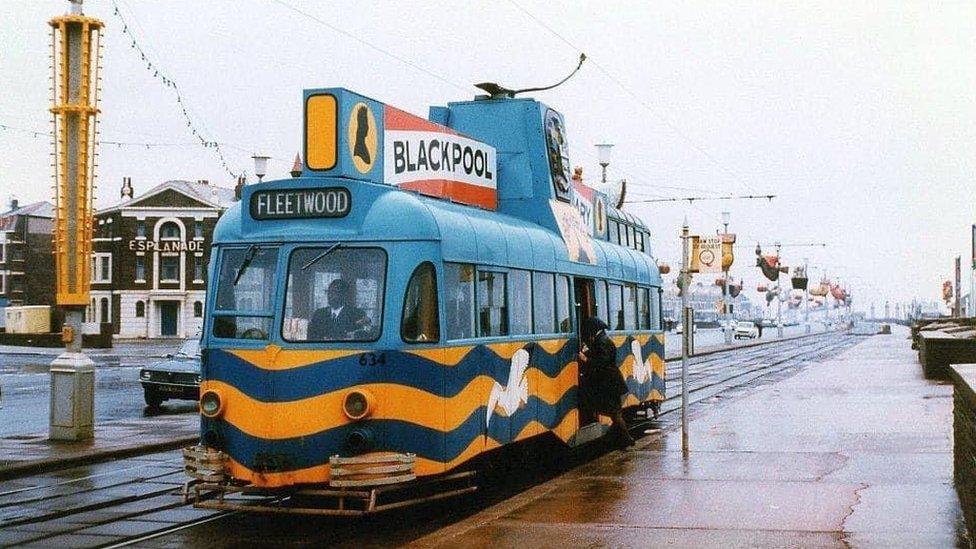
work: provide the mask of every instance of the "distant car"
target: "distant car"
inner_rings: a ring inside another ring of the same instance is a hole
[[[196,339],[187,339],[176,353],[168,356],[166,360],[158,362],[140,370],[140,381],[143,387],[146,404],[151,408],[159,407],[164,401],[171,399],[191,400],[195,401],[199,399],[199,392],[201,369],[200,342]]]
[[[759,337],[759,330],[755,323],[747,321],[738,321],[735,327],[734,335],[735,339],[747,338],[751,339]]]
[[[678,323],[675,330],[677,334],[682,334],[683,332],[683,323]],[[692,327],[692,332],[694,333],[698,333],[698,329],[697,325],[693,324]]]

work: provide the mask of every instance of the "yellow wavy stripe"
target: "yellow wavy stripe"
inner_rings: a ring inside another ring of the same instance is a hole
[[[349,423],[349,419],[342,413],[342,402],[348,390],[340,390],[296,401],[268,403],[254,399],[233,386],[219,381],[210,380],[201,383],[201,391],[216,390],[224,402],[223,418],[245,433],[258,438],[275,440],[306,436]],[[490,376],[480,375],[474,379],[455,396],[445,398],[408,386],[386,383],[358,385],[356,389],[368,391],[375,399],[375,407],[370,419],[395,419],[445,432],[453,431],[479,407],[487,404],[489,395],[495,382]],[[574,362],[569,364],[555,378],[550,378],[536,368],[530,368],[528,372],[531,393],[550,405],[555,404],[577,381],[577,369]]]
[[[568,442],[579,429],[579,418],[577,409],[571,409],[557,426],[551,430],[564,442]]]
[[[651,359],[652,371],[664,380],[665,376],[665,363],[663,358],[656,354],[652,354]]]
[[[338,359],[363,353],[363,350],[313,350],[295,349],[289,350],[271,348],[267,349],[242,349],[228,351],[232,354],[256,367],[266,370],[277,371],[292,369],[302,367],[319,362]]]
[[[653,389],[649,398],[649,400],[650,400],[662,401],[666,399],[664,397],[659,390],[655,389]]]
[[[254,471],[230,458],[228,465],[231,476],[235,479],[251,482],[254,486],[266,488],[274,488],[302,484],[319,484],[328,482],[330,475],[330,467],[327,463],[293,471],[274,473],[261,473]]]
[[[455,366],[462,361],[469,352],[475,348],[474,346],[463,346],[459,347],[448,347],[425,349],[409,350],[407,352],[416,356],[427,359],[442,365],[451,367]]]
[[[627,407],[636,405],[640,403],[640,401],[632,394],[628,394],[623,404],[624,407]]]
[[[550,340],[538,341],[537,344],[549,354],[552,355],[561,350],[568,340],[566,339],[557,339],[555,340]]]

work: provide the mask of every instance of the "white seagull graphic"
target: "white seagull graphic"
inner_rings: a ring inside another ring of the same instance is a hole
[[[504,388],[495,380],[488,401],[486,416],[486,428],[490,423],[491,419],[496,410],[504,417],[508,417],[517,411],[522,405],[527,403],[528,397],[528,383],[526,372],[529,361],[529,353],[524,349],[520,349],[512,356],[507,384]]]
[[[633,374],[635,381],[642,384],[651,378],[651,369],[648,363],[644,361],[641,347],[638,341],[632,339],[631,348],[634,357]]]

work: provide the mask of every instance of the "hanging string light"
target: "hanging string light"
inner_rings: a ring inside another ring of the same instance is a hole
[[[191,134],[205,148],[213,149],[223,169],[236,180],[242,174],[234,172],[229,166],[220,143],[206,139],[203,132],[197,126],[187,109],[185,100],[177,83],[163,72],[155,65],[129,29],[128,24],[121,12],[116,1],[112,0],[113,14],[120,20],[122,32],[130,42],[131,49],[136,50],[139,54],[141,61],[146,64],[147,71],[166,88],[171,90],[175,97],[177,103],[180,107],[182,115]]]

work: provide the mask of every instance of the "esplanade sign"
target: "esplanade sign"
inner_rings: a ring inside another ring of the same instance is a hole
[[[187,241],[165,240],[156,241],[141,239],[133,239],[128,242],[128,249],[132,251],[169,252],[201,252],[204,250],[203,241],[198,240],[186,242]]]

